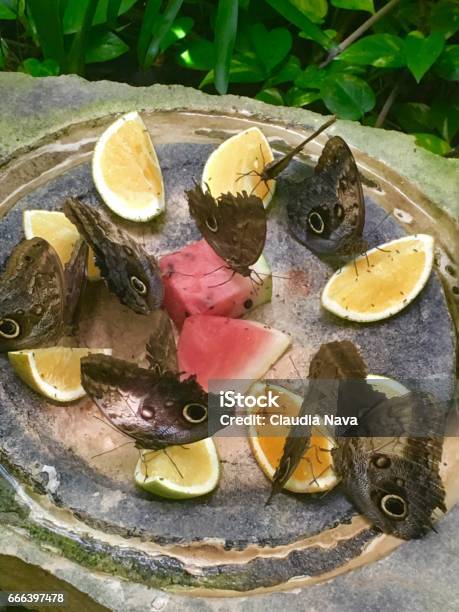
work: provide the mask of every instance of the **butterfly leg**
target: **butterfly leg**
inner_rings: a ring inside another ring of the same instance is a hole
[[[184,478],[183,475],[179,469],[177,465],[168,453],[166,449],[163,449],[165,454],[176,470],[179,475],[182,479]]]
[[[109,450],[98,453],[97,454],[92,456],[91,459],[94,459],[104,455],[108,454],[117,450],[129,444],[135,443],[131,440],[128,441],[116,446]]]
[[[233,270],[232,273],[228,279],[220,283],[213,285],[208,286],[208,288],[213,288],[221,286],[231,281],[234,276],[235,276],[236,272],[236,271]]]

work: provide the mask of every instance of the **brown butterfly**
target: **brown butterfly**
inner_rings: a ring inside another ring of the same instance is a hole
[[[41,238],[34,238],[20,242],[13,250],[7,262],[5,270],[0,280],[0,352],[49,346],[55,344],[65,335],[69,335],[73,332],[80,299],[86,280],[87,246],[81,241],[75,245],[71,258],[64,270],[56,251],[48,242]]]
[[[307,392],[303,400],[299,415],[312,414],[334,413],[338,399],[339,381],[347,379],[353,380],[366,378],[366,366],[354,345],[348,341],[324,343],[311,360],[308,377],[309,382]],[[309,445],[311,430],[303,425],[294,425],[291,429],[284,446],[283,454],[273,477],[272,489],[267,504],[274,494],[279,493],[294,471]]]
[[[107,216],[99,212],[94,208],[74,198],[68,198],[64,204],[64,212],[68,219],[77,226],[78,230],[85,240],[94,251],[96,263],[110,290],[117,295],[121,302],[139,314],[148,314],[160,306],[163,300],[164,290],[158,265],[154,257],[150,254],[126,232],[113,223]]]
[[[133,363],[105,355],[97,354],[89,355],[81,360],[82,385],[108,421],[122,433],[134,439],[137,448],[156,450],[163,449],[169,446],[192,443],[211,436],[221,427],[216,419],[208,419],[208,406],[210,397],[197,382],[195,375],[182,380],[176,368],[176,355],[172,324],[164,311],[159,310],[155,313],[152,336],[147,347],[147,356],[151,369],[141,368]]]
[[[445,410],[430,394],[408,393],[401,397],[388,399],[383,393],[375,391],[366,379],[366,367],[355,346],[346,341],[324,344],[313,359],[310,370],[310,385],[301,409],[302,414],[334,414],[342,418],[351,415],[358,417],[358,426],[335,428],[336,448],[332,450],[334,467],[346,494],[356,506],[378,529],[405,539],[420,537],[432,527],[432,517],[436,510],[446,511],[444,489],[439,473],[445,423]],[[311,430],[299,427],[291,430],[285,444],[283,454],[274,478],[273,493],[278,492],[291,475],[309,444]]]
[[[265,243],[267,231],[267,214],[261,199],[254,195],[249,195],[244,191],[235,195],[230,193],[224,194],[215,199],[208,188],[204,192],[198,184],[194,189],[187,192],[190,213],[197,225],[199,230],[207,242],[235,273],[248,277],[253,272],[250,268],[258,259],[262,253]]]
[[[365,220],[365,206],[360,177],[355,160],[345,141],[340,136],[334,136],[327,141],[314,171],[314,176],[298,185],[297,197],[289,199],[287,206],[290,231],[297,240],[318,254],[344,258],[364,254],[369,246],[362,237]]]
[[[279,158],[272,161],[265,165],[261,171],[252,170],[246,173],[242,174],[240,178],[251,175],[260,177],[260,182],[264,182],[266,186],[268,186],[268,182],[277,178],[280,173],[286,169],[294,157],[303,150],[306,145],[329,127],[336,121],[336,117],[334,116],[317,129],[314,133],[303,140],[300,144],[293,148],[287,153]],[[257,189],[258,185],[256,185],[253,191]]]

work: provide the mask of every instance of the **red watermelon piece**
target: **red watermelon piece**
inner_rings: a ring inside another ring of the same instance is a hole
[[[178,343],[178,357],[180,371],[189,375],[196,374],[198,382],[207,390],[209,380],[250,380],[259,379],[274,364],[290,345],[291,338],[286,334],[257,322],[218,316],[194,315],[185,320]]]
[[[255,285],[249,278],[236,274],[231,278],[232,272],[204,239],[186,246],[177,252],[162,257],[159,263],[163,277],[165,291],[164,308],[180,330],[186,317],[198,314],[221,316],[238,317],[255,307],[271,300],[272,288],[271,271],[263,255],[252,268],[260,274],[261,285]]]

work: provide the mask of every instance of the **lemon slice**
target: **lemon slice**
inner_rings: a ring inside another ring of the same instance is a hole
[[[334,446],[333,440],[324,435],[325,430],[312,426],[310,446],[290,478],[284,486],[286,490],[297,493],[316,493],[330,490],[338,483],[338,479],[333,470],[332,450]],[[260,426],[250,426],[249,431],[249,440],[252,451],[259,465],[266,476],[271,480],[282,456],[286,437],[291,429],[287,426],[266,423]],[[279,386],[262,383],[257,383],[251,387],[251,392],[254,396],[265,395],[269,388],[275,395],[279,395],[279,414],[295,416],[299,413],[303,398]]]
[[[418,234],[394,240],[371,250],[365,255],[350,262],[332,276],[324,288],[321,299],[323,307],[341,318],[359,322],[370,322],[382,320],[396,314],[408,305],[416,297],[426,284],[432,270],[434,254],[434,241],[430,235]]]
[[[94,151],[92,168],[94,182],[102,198],[111,210],[124,219],[145,222],[160,214],[165,208],[163,179],[158,159],[146,126],[137,112],[132,112],[123,116],[107,128],[98,141]]]
[[[173,499],[181,499],[192,498],[204,495],[212,491],[217,485],[220,475],[220,464],[215,444],[211,438],[209,438],[189,445],[168,447],[166,452],[160,451],[141,450],[141,456],[135,470],[135,481],[138,486],[158,496]]]
[[[266,208],[274,195],[275,181],[271,180],[266,184],[257,174],[263,170],[264,166],[274,159],[272,150],[264,134],[255,126],[231,137],[218,146],[209,157],[205,165],[202,178],[202,187],[205,191],[206,184],[214,197],[230,192],[236,194],[245,190],[249,194],[254,194],[262,199]]]
[[[25,210],[23,214],[23,226],[25,235],[27,239],[38,237],[45,239],[55,249],[58,254],[63,266],[69,261],[75,244],[79,238],[79,234],[75,225],[70,222],[62,212],[38,210]],[[94,262],[94,255],[91,249],[89,249],[88,258],[88,278],[91,280],[100,280],[100,272]]]
[[[80,361],[82,357],[94,353],[102,353],[108,355],[112,353],[111,349],[53,347],[49,348],[9,352],[8,357],[15,372],[25,383],[42,396],[60,403],[67,403],[79,399],[86,394],[81,384],[80,371]]]

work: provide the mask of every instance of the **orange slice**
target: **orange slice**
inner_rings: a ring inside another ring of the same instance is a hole
[[[334,446],[333,440],[325,435],[325,430],[318,427],[312,427],[310,446],[303,456],[296,469],[284,487],[286,490],[297,493],[314,493],[330,490],[338,483],[338,479],[333,470],[333,464],[331,451]],[[255,457],[265,475],[271,480],[282,456],[286,437],[290,427],[281,425],[272,425],[268,423],[260,426],[253,426],[249,428],[249,441]],[[251,393],[255,396],[265,395],[269,389],[276,395],[279,395],[279,414],[291,416],[298,416],[303,398],[279,386],[266,383],[255,383],[251,388]],[[273,414],[270,408],[269,415]]]
[[[23,214],[23,225],[26,238],[41,237],[54,247],[60,259],[63,266],[69,261],[75,244],[79,238],[79,234],[76,226],[72,224],[62,212],[38,210],[25,210]],[[91,249],[89,249],[88,258],[88,279],[93,281],[100,280],[100,272],[94,262],[94,255]]]
[[[227,139],[215,149],[209,157],[205,165],[202,178],[202,186],[205,191],[207,185],[215,198],[224,193],[230,192],[234,194],[245,191],[249,194],[254,194],[262,199],[266,208],[274,195],[275,181],[271,180],[266,183],[260,179],[258,175],[269,162],[273,161],[274,157],[270,146],[264,134],[257,127],[252,127]]]
[[[425,285],[432,270],[434,254],[434,241],[430,235],[418,234],[391,241],[371,250],[366,254],[347,264],[330,278],[323,291],[321,300],[323,307],[341,318],[359,322],[371,322],[385,319],[399,312],[415,299]]]
[[[149,134],[143,121],[137,112],[132,112],[123,116],[112,124],[101,136],[95,148],[93,159],[93,178],[100,195],[111,210],[124,219],[145,222],[160,214],[165,207],[163,179],[158,159]]]

